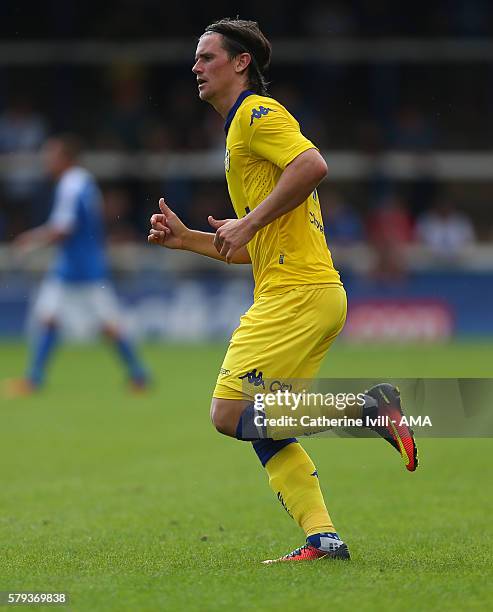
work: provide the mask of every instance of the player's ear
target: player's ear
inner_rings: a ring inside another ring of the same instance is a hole
[[[242,54],[238,54],[235,58],[235,71],[238,73],[242,72],[247,69],[249,65],[251,62],[251,55],[248,53],[240,53]]]

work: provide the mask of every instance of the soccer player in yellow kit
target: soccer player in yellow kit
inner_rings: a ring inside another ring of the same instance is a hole
[[[237,219],[218,220],[208,217],[215,234],[188,229],[161,198],[159,204],[161,213],[152,216],[148,242],[171,248],[187,250],[232,263],[252,264],[255,283],[254,302],[233,334],[216,383],[211,406],[211,418],[218,431],[228,436],[250,441],[269,477],[269,483],[284,507],[305,532],[307,544],[274,561],[297,561],[324,558],[349,559],[348,547],[339,537],[326,508],[313,462],[295,438],[274,439],[267,437],[253,425],[256,414],[253,404],[246,399],[264,388],[266,379],[309,379],[315,376],[328,349],[343,327],[346,316],[346,295],[326,244],[321,211],[316,188],[327,172],[326,163],[313,143],[302,135],[299,124],[281,104],[267,95],[264,74],[270,62],[271,46],[254,21],[224,19],[208,26],[198,43],[193,71],[197,79],[200,99],[209,102],[225,120],[226,143],[225,168],[228,189]],[[366,393],[365,407],[359,407],[359,415],[402,415],[398,390],[390,385],[378,385]],[[401,453],[408,470],[413,471],[417,465],[416,449],[411,430],[397,424],[388,428],[374,427],[377,432]]]

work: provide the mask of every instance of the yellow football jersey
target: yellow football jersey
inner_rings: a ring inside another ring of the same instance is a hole
[[[229,193],[238,218],[245,216],[257,206],[272,192],[286,166],[300,154],[316,146],[301,134],[299,123],[276,99],[243,91],[228,115],[225,127],[227,133],[226,142],[225,169]],[[255,298],[265,293],[283,292],[296,286],[329,283],[341,284],[339,274],[334,268],[331,255],[326,243],[321,212],[317,192],[315,191],[302,204],[259,230],[247,246],[251,258],[255,283]]]

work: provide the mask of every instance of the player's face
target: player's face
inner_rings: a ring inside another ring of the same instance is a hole
[[[222,35],[215,33],[202,36],[199,41],[196,52],[195,59],[195,63],[192,69],[197,79],[200,100],[211,102],[216,98],[224,94],[231,86],[235,79],[236,74],[233,62],[226,51],[221,44]]]
[[[56,140],[49,140],[45,145],[42,152],[43,162],[46,170],[51,176],[56,177],[65,169],[66,164],[66,160],[62,144]]]

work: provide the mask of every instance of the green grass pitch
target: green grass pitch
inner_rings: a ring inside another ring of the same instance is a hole
[[[276,501],[261,466],[249,445],[218,435],[209,423],[209,399],[225,346],[219,345],[151,345],[143,349],[156,381],[155,389],[147,395],[131,396],[126,393],[121,373],[108,348],[101,346],[64,347],[55,357],[47,389],[37,398],[1,402],[0,590],[68,591],[71,610],[105,611],[204,610],[368,610],[396,609],[425,610],[492,610],[491,570],[493,563],[491,461],[492,439],[423,439],[419,445],[421,465],[415,474],[407,473],[398,455],[381,440],[332,438],[305,442],[318,468],[326,500],[339,533],[349,544],[353,561],[263,566],[258,561],[288,552],[303,543],[303,534]],[[476,344],[458,343],[435,346],[367,347],[336,344],[323,366],[324,376],[492,376],[492,343]],[[27,350],[20,344],[0,345],[1,378],[18,375],[23,369]]]

